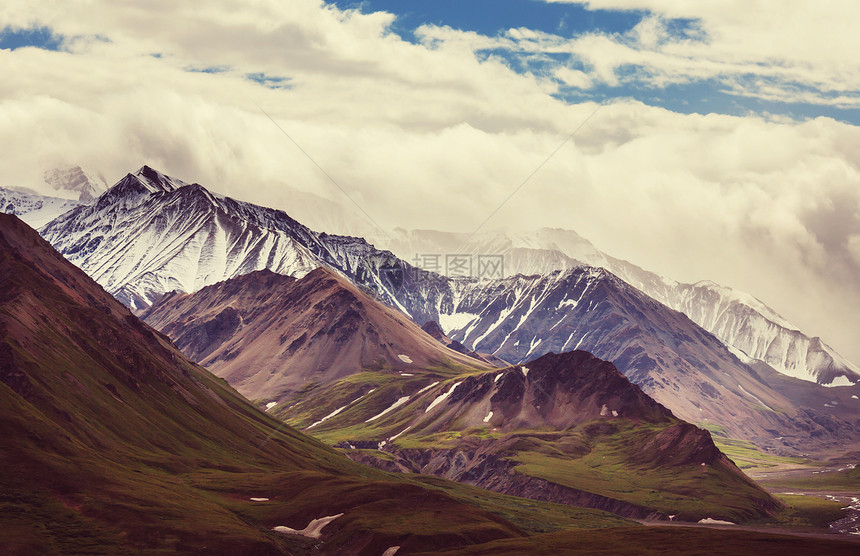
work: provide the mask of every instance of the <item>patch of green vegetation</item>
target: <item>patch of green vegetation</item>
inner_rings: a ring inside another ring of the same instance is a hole
[[[397,446],[403,449],[455,449],[459,444],[458,440],[463,437],[462,431],[440,431],[442,432],[420,435],[411,435],[407,434],[397,439]]]
[[[368,433],[350,437],[337,434],[345,428],[344,423],[361,423],[390,406],[391,400],[395,400],[402,395],[415,394],[427,385],[428,378],[419,370],[415,370],[409,378],[395,373],[365,371],[350,375],[334,383],[317,390],[293,404],[284,404],[273,414],[300,430],[309,426],[339,408],[349,406],[340,413],[314,428],[311,432],[328,442],[334,435],[341,439],[366,439],[379,437],[379,426],[391,425],[393,417],[404,414],[393,412],[387,415],[382,421],[370,423],[365,428]],[[401,411],[410,411],[405,406]]]
[[[387,452],[382,451],[377,449],[357,449],[353,450],[349,450],[347,451],[361,453],[361,454],[385,461],[392,462],[396,461],[395,456]],[[342,450],[342,452],[346,453],[346,450]]]
[[[575,489],[597,494],[643,507],[655,509],[668,515],[677,515],[678,519],[693,520],[709,517],[741,522],[759,514],[756,497],[766,497],[745,477],[733,474],[721,464],[701,465],[693,463],[681,465],[668,465],[634,464],[631,456],[646,436],[648,427],[637,427],[617,422],[619,427],[616,432],[592,439],[589,451],[580,455],[560,452],[557,441],[519,452],[511,459],[519,464],[516,471]],[[582,448],[581,442],[572,445]]]
[[[847,541],[800,537],[773,533],[684,527],[638,527],[554,532],[525,538],[502,539],[479,545],[443,550],[413,552],[420,555],[505,556],[556,556],[562,554],[584,554],[647,556],[661,556],[667,554],[679,556],[736,556],[740,554],[762,556],[808,556],[814,554],[826,554],[830,556],[856,556],[858,548],[856,543]]]
[[[786,464],[807,465],[811,463],[808,459],[802,458],[779,456],[762,451],[757,446],[750,442],[745,440],[735,439],[720,437],[714,437],[713,439],[718,448],[727,456],[734,461],[736,465],[742,469],[769,468],[782,464]]]
[[[705,421],[707,422],[695,423],[698,427],[709,431],[713,436],[719,436],[723,437],[727,436],[726,427],[713,422]]]
[[[198,486],[219,493],[237,515],[250,522],[302,527],[316,517],[344,512],[344,516],[338,519],[339,531],[325,542],[332,547],[349,545],[358,530],[364,535],[370,532],[385,539],[375,543],[389,546],[407,537],[414,544],[432,549],[486,541],[502,537],[523,537],[525,532],[503,519],[472,504],[463,503],[436,487],[430,487],[411,481],[407,475],[389,475],[366,467],[376,477],[361,482],[350,476],[303,472],[230,476],[223,473],[212,473],[199,479]],[[253,496],[267,497],[269,501],[257,504],[247,498]]]
[[[786,494],[775,495],[785,504],[785,508],[768,518],[756,521],[753,523],[771,526],[798,528],[816,528],[828,531],[829,524],[842,518],[846,515],[846,511],[842,509],[846,504],[815,496],[796,495]]]
[[[301,397],[305,395],[318,388],[319,388],[320,384],[317,380],[312,380],[307,383],[300,388],[297,392],[297,396]]]
[[[772,490],[827,491],[836,492],[840,491],[860,493],[860,474],[855,470],[836,471],[822,469],[813,474],[804,474],[798,477],[793,475],[761,478],[759,482]]]
[[[494,430],[489,424],[481,427],[470,427],[462,432],[462,436],[471,436],[483,440],[496,439],[504,437],[505,433],[499,430]]]
[[[604,511],[539,501],[500,494],[473,486],[453,482],[432,476],[412,475],[413,479],[424,485],[440,489],[454,498],[499,515],[531,533],[540,533],[571,529],[586,529],[627,526],[636,526],[638,523]]]
[[[427,371],[441,375],[455,375],[459,378],[488,372],[486,370],[478,369],[457,363],[451,360],[445,360],[441,365],[433,366],[428,366],[426,369]]]

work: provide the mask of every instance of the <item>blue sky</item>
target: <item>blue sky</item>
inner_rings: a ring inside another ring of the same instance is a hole
[[[62,42],[62,37],[55,35],[48,27],[39,27],[28,29],[16,29],[7,27],[0,31],[0,49],[8,49],[13,50],[24,47],[35,47],[50,50],[57,50],[60,46]]]
[[[341,8],[360,9],[365,12],[374,11],[384,11],[398,15],[397,31],[405,38],[409,38],[413,29],[424,24],[445,25],[464,30],[468,30],[491,36],[511,28],[521,27],[569,36],[591,30],[611,32],[627,32],[642,19],[643,11],[625,11],[587,10],[582,5],[562,4],[551,4],[534,0],[437,0],[430,2],[422,0],[370,0],[359,2],[348,0],[340,0],[332,3]]]

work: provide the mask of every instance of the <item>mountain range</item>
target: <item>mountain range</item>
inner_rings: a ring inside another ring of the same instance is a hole
[[[858,385],[826,386],[854,382],[850,364],[816,355],[805,376],[748,354],[602,266],[579,264],[497,279],[453,278],[419,269],[361,239],[314,232],[282,212],[237,201],[144,167],[96,197],[57,217],[39,231],[52,246],[14,216],[0,215],[0,416],[5,433],[0,445],[0,540],[12,553],[179,552],[382,554],[459,551],[493,545],[538,554],[543,546],[571,546],[580,527],[631,527],[623,518],[749,522],[792,511],[752,481],[717,448],[710,434],[753,440],[762,448],[798,453],[815,450],[843,453],[859,440]],[[736,300],[737,320],[783,321],[755,299],[707,283],[703,295],[687,294],[688,311],[706,312],[715,303],[708,291]],[[610,546],[630,536],[624,529],[607,529],[604,539]],[[644,528],[644,534],[677,540],[688,533]],[[737,541],[747,548],[765,540],[744,532]],[[798,549],[804,543],[792,538],[769,545]],[[547,538],[534,533],[561,529],[564,534]]]
[[[820,386],[809,381],[797,387],[790,377],[743,355],[686,317],[651,298],[606,270],[583,266],[536,276],[515,276],[499,280],[454,279],[419,270],[386,251],[377,249],[362,239],[314,232],[280,211],[260,207],[213,194],[198,184],[190,185],[146,167],[125,177],[93,203],[77,207],[40,229],[43,236],[126,305],[142,311],[169,291],[192,292],[262,268],[299,278],[324,265],[421,324],[436,320],[448,337],[470,351],[491,354],[511,363],[521,363],[550,352],[584,349],[613,362],[630,379],[684,420],[706,425],[716,432],[757,442],[761,446],[797,451],[809,450],[807,442],[836,449],[855,439],[860,411],[854,395],[856,386],[819,393]]]
[[[752,484],[716,447],[707,432],[680,421],[627,380],[614,366],[580,350],[562,355],[549,354],[527,365],[494,370],[482,359],[453,351],[397,311],[381,304],[329,269],[319,268],[298,280],[263,270],[210,286],[192,294],[167,293],[141,316],[172,338],[180,348],[280,418],[345,449],[352,458],[389,470],[432,474],[508,494],[605,510],[629,517],[697,520],[711,516],[739,521],[776,511],[780,504]],[[647,488],[664,492],[664,500],[644,502],[606,485],[611,467],[619,465],[628,470],[625,488],[637,493]],[[552,468],[580,469],[577,480],[561,478]],[[698,502],[684,495],[693,483],[698,483]],[[608,457],[613,464],[604,466],[584,462]]]
[[[663,551],[693,554],[717,545],[730,551],[776,550],[781,554],[808,553],[851,554],[857,546],[845,542],[752,532],[644,526],[604,512],[506,496],[431,477],[387,473],[352,462],[342,454],[364,452],[359,447],[335,451],[271,417],[184,355],[164,336],[146,325],[15,216],[0,214],[0,499],[0,545],[10,554],[148,554],[181,553],[377,555],[481,552],[546,554],[572,548],[620,551],[636,537]],[[713,445],[707,432],[679,421],[625,379],[612,365],[583,352],[546,356],[525,366],[494,370],[423,369],[421,376],[398,372],[372,397],[341,412],[346,419],[376,411],[346,434],[379,434],[408,421],[416,424],[416,436],[401,438],[446,447],[430,438],[440,430],[464,449],[474,441],[493,443],[498,457],[529,456],[521,463],[540,487],[554,482],[557,496],[584,496],[562,482],[591,478],[594,491],[622,464],[634,464],[629,483],[644,497],[645,504],[621,500],[628,507],[679,506],[689,519],[715,509],[718,516],[744,518],[776,511],[775,501],[742,474]],[[557,476],[559,447],[586,458],[575,476]],[[389,396],[431,378],[433,373],[452,373],[431,384],[393,408]],[[303,400],[303,411],[323,412],[340,401],[333,397]],[[378,460],[388,454],[398,464],[420,465],[421,458],[377,448]],[[565,427],[566,442],[555,442],[534,426]],[[491,435],[482,440],[469,433],[478,424]],[[331,383],[329,389],[342,387],[359,373]],[[250,279],[275,280],[263,272]],[[666,476],[652,475],[662,467]]]
[[[656,300],[683,313],[732,348],[739,357],[763,362],[785,375],[827,385],[848,385],[858,381],[860,369],[837,353],[819,338],[809,336],[753,296],[705,280],[692,284],[677,282],[600,251],[589,241],[572,231],[544,228],[527,233],[489,232],[471,235],[425,230],[396,230],[386,234],[352,218],[337,204],[313,195],[288,189],[290,204],[322,229],[356,230],[372,239],[378,247],[389,249],[404,261],[420,262],[419,254],[434,254],[438,257],[453,253],[463,253],[473,257],[483,254],[504,256],[504,269],[507,276],[546,274],[585,265],[606,269]],[[82,204],[90,203],[105,189],[104,180],[77,166],[64,170],[56,169],[45,173],[45,180],[56,193],[56,197],[47,197],[23,190],[0,190],[3,211],[16,214],[38,228],[76,205],[60,198],[74,197]],[[179,269],[145,269],[156,274],[166,274],[161,284],[141,285],[142,289],[157,293],[172,284],[182,291],[197,291],[201,279],[204,286],[219,281],[209,277],[220,273],[220,280],[237,274],[228,268],[209,268],[204,264],[193,277],[176,284],[171,283]],[[142,169],[134,175],[150,183],[170,182],[169,190],[188,185],[150,169],[146,177]],[[297,275],[309,270],[296,261],[296,268],[282,267],[279,272]],[[138,282],[145,278],[135,274],[118,278],[122,282]],[[144,298],[132,303],[145,307],[152,301],[144,291]],[[400,265],[391,275],[415,271]],[[445,274],[445,264],[433,266],[433,270]],[[398,297],[387,291],[388,302]],[[205,242],[198,233],[195,240]]]

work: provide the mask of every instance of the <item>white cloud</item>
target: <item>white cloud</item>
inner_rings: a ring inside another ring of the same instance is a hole
[[[38,186],[44,169],[77,163],[115,180],[145,163],[227,194],[263,204],[284,203],[284,184],[350,204],[258,108],[262,106],[307,153],[382,225],[473,230],[596,108],[594,104],[569,105],[553,97],[559,82],[584,89],[620,78],[616,69],[633,60],[655,84],[725,75],[727,87],[750,87],[731,79],[752,67],[769,80],[756,91],[779,96],[784,74],[797,82],[839,85],[850,103],[853,49],[845,52],[842,73],[829,50],[810,44],[808,53],[788,59],[794,49],[768,64],[766,44],[755,56],[727,42],[777,40],[781,30],[768,31],[767,38],[737,37],[743,25],[719,10],[630,1],[627,7],[649,7],[664,17],[645,20],[630,36],[586,35],[572,41],[532,30],[516,29],[495,38],[429,25],[417,31],[422,44],[409,44],[390,32],[391,15],[344,12],[312,0],[238,2],[219,0],[193,10],[178,2],[5,2],[0,9],[0,26],[43,25],[73,39],[64,53],[27,49],[0,52],[0,142],[5,150],[0,185]],[[683,115],[628,100],[607,104],[487,225],[527,228],[548,225],[576,229],[604,250],[683,280],[711,279],[748,290],[859,362],[860,302],[858,243],[860,219],[860,128],[824,118],[799,123],[778,118]],[[515,49],[534,57],[569,52],[589,60],[589,70],[555,67],[549,75],[518,75],[497,58],[484,59],[475,52],[495,48]],[[666,32],[665,18],[700,17],[712,43],[686,45]],[[245,78],[255,72],[289,79],[287,89],[270,89]],[[188,68],[225,68],[219,73],[190,72]],[[303,207],[280,206],[300,218]],[[749,21],[761,23],[756,3]]]
[[[612,86],[617,83],[619,70],[632,65],[640,70],[627,79],[648,82],[658,87],[673,83],[704,79],[716,79],[724,82],[735,94],[785,102],[804,102],[845,107],[860,106],[860,64],[852,54],[860,49],[860,36],[854,26],[860,15],[860,4],[849,0],[827,0],[816,2],[797,0],[776,3],[765,0],[715,0],[692,2],[669,0],[544,0],[553,3],[581,4],[590,9],[648,11],[655,15],[647,17],[626,35],[602,34],[573,39],[568,42],[570,51],[591,63],[595,73]],[[671,20],[693,21],[694,37],[680,35],[665,24]]]

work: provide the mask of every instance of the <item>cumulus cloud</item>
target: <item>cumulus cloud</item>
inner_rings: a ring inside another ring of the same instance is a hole
[[[303,197],[285,196],[285,185],[315,193],[350,208],[350,202],[259,109],[263,108],[291,138],[382,226],[472,231],[597,108],[595,103],[568,104],[556,97],[561,84],[583,89],[628,78],[619,68],[635,64],[654,85],[719,76],[740,94],[750,94],[749,68],[764,80],[752,93],[780,96],[787,83],[804,83],[815,98],[830,90],[850,104],[857,90],[851,47],[840,56],[829,50],[838,39],[850,47],[855,34],[802,48],[784,43],[792,26],[777,18],[774,30],[765,24],[766,7],[750,2],[746,21],[726,4],[621,0],[589,3],[594,8],[648,9],[654,14],[625,36],[586,34],[571,40],[529,29],[514,29],[493,38],[437,25],[416,30],[417,45],[392,34],[393,15],[340,10],[315,0],[212,1],[193,9],[178,1],[94,1],[32,2],[12,0],[0,7],[0,28],[46,27],[63,38],[60,52],[29,48],[0,51],[0,143],[5,148],[0,184],[39,187],[43,170],[76,163],[114,180],[146,163],[237,198],[280,207],[300,218],[304,206],[285,206]],[[860,324],[860,165],[859,128],[822,117],[802,122],[766,116],[683,115],[628,99],[607,103],[487,225],[532,228],[547,225],[575,229],[608,252],[682,280],[712,279],[753,293],[796,322],[860,362]],[[547,63],[548,72],[513,72],[499,49],[543,60],[565,52],[588,62],[580,67]],[[681,36],[666,22],[679,18],[695,19],[697,27]],[[749,26],[762,25],[762,36],[749,37]]]

